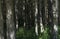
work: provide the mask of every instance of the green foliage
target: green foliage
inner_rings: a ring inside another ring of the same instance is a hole
[[[27,30],[23,28],[19,28],[19,32],[18,30],[16,34],[16,39],[37,39],[36,34],[35,36],[34,28],[33,28],[29,30]]]
[[[58,27],[58,39],[60,39],[60,24]]]
[[[43,33],[40,33],[39,39],[49,39],[49,34],[48,36],[49,30],[49,28],[45,27],[47,28],[45,28]]]
[[[16,39],[20,39],[19,38],[23,39],[24,37],[24,32],[23,28],[20,28],[19,31],[17,31],[16,35]]]
[[[49,32],[49,28],[47,27],[45,28],[43,33],[39,33],[41,34],[38,36],[36,36],[34,29],[34,27],[29,30],[27,30],[21,27],[21,29],[20,27],[16,34],[16,39],[49,39],[50,37]],[[60,39],[60,26],[58,26],[58,39]]]

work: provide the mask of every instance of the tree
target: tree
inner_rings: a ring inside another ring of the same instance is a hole
[[[48,25],[50,29],[50,34],[49,32],[50,35],[50,39],[57,39],[58,26],[58,0],[48,0]]]
[[[60,9],[58,9],[58,23],[60,26]],[[60,0],[58,0],[58,8],[60,8]]]
[[[60,35],[60,0],[58,0],[58,34]],[[60,37],[60,36],[59,36],[59,37]]]
[[[7,35],[7,39],[15,39],[15,17],[14,14],[15,16],[14,9],[14,5],[15,7],[14,2],[16,0],[5,0],[6,10],[6,20],[7,32],[6,31]]]
[[[54,25],[53,28],[54,26],[53,33],[53,39],[59,39],[57,38],[58,30],[58,0],[53,0],[53,21]]]
[[[4,39],[3,27],[4,27],[3,22],[3,17],[2,13],[3,15],[2,8],[2,0],[0,0],[0,39]]]
[[[53,13],[52,2],[53,4],[52,0],[48,0],[48,22],[49,30],[49,34],[50,38],[48,39],[53,39],[53,33],[52,35],[53,31]]]

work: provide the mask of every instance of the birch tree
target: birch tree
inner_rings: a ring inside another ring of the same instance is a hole
[[[37,4],[39,4],[37,2],[39,1],[35,0],[35,32],[38,37],[38,25],[37,20],[38,8]]]
[[[43,10],[42,12],[42,6],[45,7],[42,5],[42,1],[44,0],[38,0],[37,3],[37,21],[38,29],[38,33],[41,34],[44,30],[43,25],[42,14]]]

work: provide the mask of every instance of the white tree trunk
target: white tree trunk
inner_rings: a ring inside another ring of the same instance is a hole
[[[43,19],[42,21],[43,16],[42,18],[42,11],[43,13],[42,8],[44,5],[42,5],[42,2],[45,0],[40,0],[40,4],[41,2],[40,7],[40,13],[39,11],[40,15],[40,26],[41,32],[40,30],[41,33],[44,32],[43,21],[42,23]]]
[[[37,0],[35,0],[35,6],[36,4],[35,9],[35,32],[38,37],[38,28],[37,19],[38,9],[37,4]]]

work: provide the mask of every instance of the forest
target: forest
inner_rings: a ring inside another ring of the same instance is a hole
[[[60,0],[0,0],[0,39],[60,39]]]

